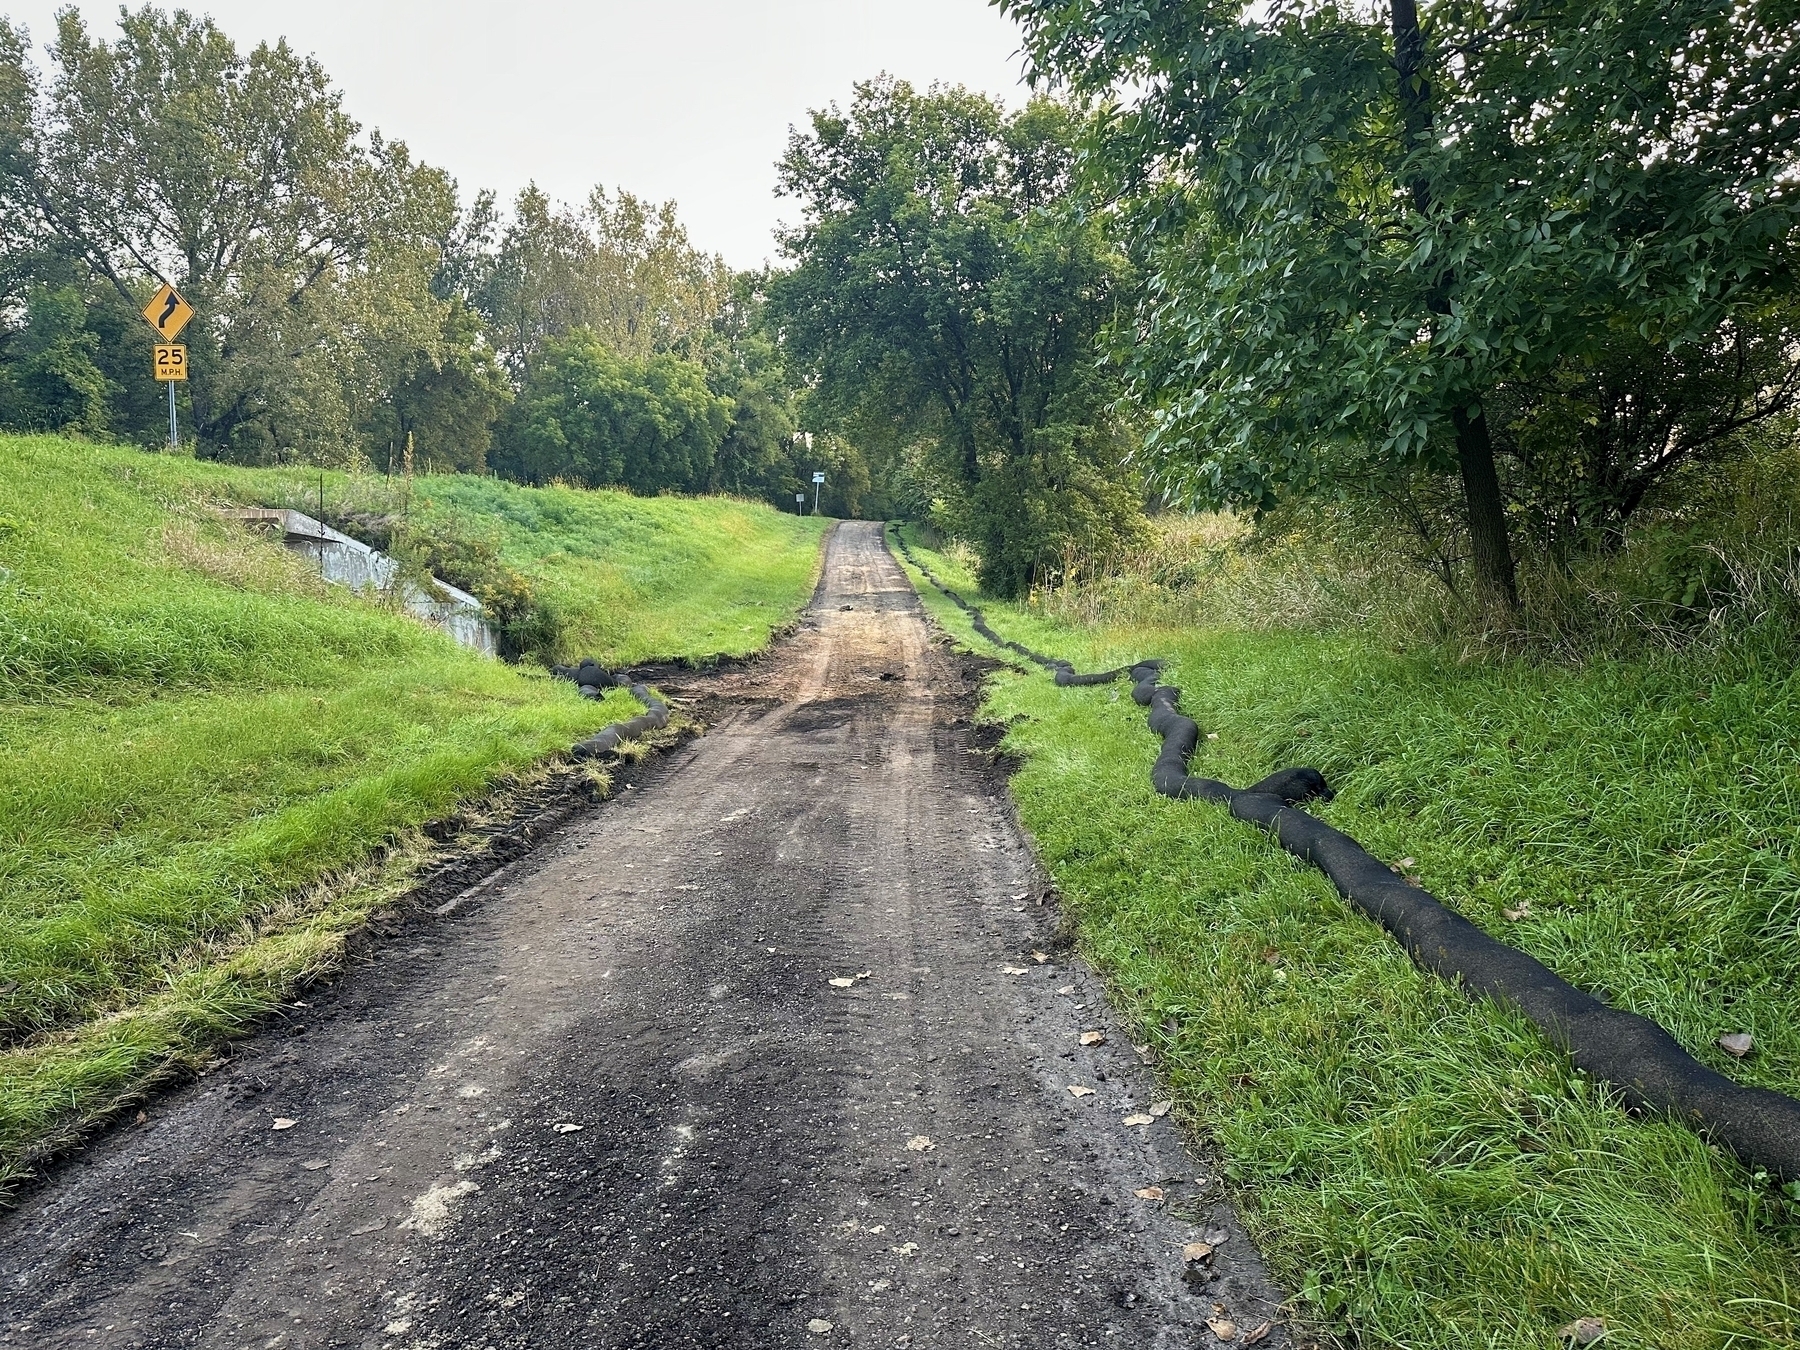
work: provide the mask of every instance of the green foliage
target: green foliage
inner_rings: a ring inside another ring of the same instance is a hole
[[[1039,579],[1053,582],[1074,558],[1089,566],[1102,566],[1142,542],[1148,530],[1135,486],[1072,454],[1014,459],[998,465],[969,494],[966,513],[960,513],[957,532],[974,546],[980,559],[978,573],[983,588],[1000,595],[1021,596]]]
[[[885,79],[858,86],[850,110],[815,113],[810,131],[795,133],[781,167],[783,191],[802,200],[806,220],[783,241],[795,268],[770,278],[768,318],[794,362],[816,377],[813,407],[820,422],[889,462],[904,461],[940,523],[966,538],[983,540],[984,580],[1008,594],[1020,593],[1037,570],[1059,562],[1067,542],[1109,548],[1134,530],[1138,514],[1128,491],[1100,491],[1099,480],[1131,481],[1121,464],[1127,439],[1109,412],[1118,387],[1097,360],[1096,338],[1127,275],[1123,263],[1069,193],[1078,123],[1068,109],[1043,99],[1010,116],[990,99],[955,88],[918,92],[903,82]],[[1018,510],[1018,491],[1035,497],[1028,513]]]
[[[587,486],[624,486],[641,493],[703,490],[711,473],[716,452],[730,425],[731,403],[710,391],[703,368],[666,353],[637,358],[620,355],[584,329],[546,344],[542,358],[528,374],[495,453],[496,468],[536,484],[560,480]]]
[[[563,625],[555,608],[539,596],[531,580],[502,560],[500,532],[478,527],[470,518],[457,514],[410,517],[400,529],[391,531],[390,551],[414,576],[439,578],[477,597],[497,634],[501,655],[511,661],[531,659],[544,666],[552,665],[564,641]]]
[[[60,16],[47,75],[34,70],[22,31],[0,20],[0,310],[26,322],[0,337],[0,425],[111,433],[151,447],[164,441],[166,391],[150,381],[141,306],[161,277],[176,283],[199,312],[185,334],[192,379],[176,391],[181,422],[200,456],[251,465],[381,466],[389,471],[484,472],[498,430],[498,468],[522,478],[630,485],[640,491],[732,489],[785,504],[817,467],[831,474],[825,510],[857,511],[874,479],[859,448],[840,437],[827,443],[835,458],[815,461],[796,435],[802,384],[754,321],[755,285],[691,244],[673,205],[597,187],[578,208],[558,204],[530,185],[503,215],[488,191],[463,204],[449,178],[348,118],[322,67],[278,42],[242,51],[208,19],[148,6],[120,12],[117,37],[97,39],[74,10]],[[516,393],[527,405],[506,416]]]
[[[1498,446],[1506,453],[1502,470],[1522,526],[1543,552],[1560,559],[1619,548],[1642,508],[1677,505],[1684,485],[1702,473],[1709,478],[1729,477],[1729,463],[1765,431],[1793,433],[1782,421],[1800,391],[1800,304],[1789,302],[1743,307],[1708,338],[1672,349],[1647,339],[1626,321],[1615,322],[1592,352],[1561,363],[1542,376],[1503,383],[1488,401]]]
[[[8,339],[0,363],[3,393],[0,397],[0,419],[14,429],[45,429],[100,433],[108,429],[111,385],[96,362],[99,339],[86,328],[86,307],[79,291],[71,285],[52,289],[39,283],[26,292],[26,324]]]
[[[214,520],[167,470],[182,463],[62,440],[7,437],[0,444],[0,496],[18,513],[0,536],[0,986],[0,1035],[70,1025],[148,994],[204,945],[241,945],[244,928],[283,903],[305,908],[299,894],[414,826],[609,720],[619,709],[586,704],[560,685],[466,653],[432,630],[322,581],[286,549]],[[58,1111],[90,1111],[158,1061],[94,1068],[97,1082],[76,1073]],[[0,1063],[0,1154],[11,1155],[43,1118],[20,1119],[19,1050]]]
[[[516,375],[530,372],[549,345],[584,330],[615,351],[637,359],[672,350],[694,357],[729,301],[731,277],[721,258],[696,251],[676,217],[674,203],[652,204],[623,191],[611,195],[597,186],[582,209],[560,208],[533,184],[522,191],[493,254],[477,258],[469,285],[470,298],[483,315],[503,360]]]
[[[373,406],[369,439],[377,444],[386,439],[390,469],[402,466],[408,438],[412,437],[415,465],[420,471],[442,473],[483,473],[496,419],[514,396],[504,372],[481,336],[477,316],[458,299],[448,306],[440,351],[420,350],[387,398]]]
[[[805,606],[817,580],[820,541],[830,521],[781,513],[756,503],[722,498],[638,497],[622,492],[530,487],[492,478],[426,475],[407,483],[367,474],[239,468],[163,456],[131,456],[132,472],[172,497],[199,494],[234,504],[293,507],[323,516],[376,548],[429,551],[437,562],[476,578],[496,567],[526,580],[533,611],[552,615],[558,633],[553,653],[542,638],[522,636],[521,648],[540,659],[591,656],[610,666],[666,660],[696,661],[757,652]]]
[[[1159,480],[1192,500],[1267,508],[1281,492],[1336,491],[1416,465],[1445,470],[1486,451],[1481,414],[1509,401],[1515,424],[1535,418],[1543,394],[1600,410],[1594,423],[1577,407],[1568,461],[1531,449],[1539,504],[1572,504],[1583,528],[1605,537],[1661,475],[1718,439],[1710,432],[1759,400],[1770,365],[1795,366],[1791,326],[1764,337],[1772,303],[1792,295],[1800,206],[1792,171],[1800,87],[1792,78],[1800,36],[1791,4],[1686,0],[1496,8],[1452,0],[1367,13],[1307,2],[1247,17],[1238,5],[1139,6],[1104,0],[1001,0],[1024,24],[1036,62],[1102,99],[1123,81],[1143,91],[1142,100],[1109,110],[1100,161],[1127,195],[1126,211],[1147,275],[1146,297],[1129,335],[1134,392],[1158,413],[1152,440]],[[1625,391],[1661,385],[1667,402],[1688,399],[1674,432],[1656,409],[1636,428],[1607,420]],[[1767,358],[1743,362],[1746,341]]]
[[[120,14],[117,40],[95,41],[74,9],[58,15],[54,76],[40,91],[15,42],[1,84],[20,93],[11,116],[23,121],[5,188],[40,238],[72,253],[132,310],[147,300],[154,271],[177,283],[203,316],[182,335],[190,347],[189,422],[208,451],[248,460],[343,458],[353,453],[355,429],[421,351],[435,355],[442,342],[445,309],[428,288],[437,261],[433,244],[455,212],[454,187],[441,172],[414,163],[402,145],[360,136],[318,64],[277,43],[243,54],[208,20],[146,8]]]
[[[1686,1350],[1729,1344],[1788,1345],[1800,1332],[1791,1274],[1800,1255],[1800,1212],[1792,1200],[1678,1123],[1632,1116],[1519,1016],[1418,971],[1391,939],[1260,833],[1211,805],[1157,798],[1147,780],[1157,744],[1122,689],[1060,690],[1035,671],[998,677],[986,707],[1025,762],[1012,788],[1089,953],[1191,1119],[1217,1142],[1260,1248],[1308,1321],[1358,1344],[1539,1350],[1574,1316],[1604,1316],[1618,1343]],[[1761,628],[1730,644],[1587,663],[1460,663],[1454,649],[1396,656],[1358,635],[1131,625],[1075,628],[996,602],[988,618],[1002,633],[1095,670],[1157,652],[1209,739],[1195,768],[1240,784],[1296,762],[1320,765],[1341,794],[1322,814],[1386,859],[1414,858],[1409,871],[1469,918],[1609,1001],[1660,1020],[1696,1055],[1740,1080],[1800,1092],[1800,1022],[1789,972],[1800,955],[1795,903],[1800,859],[1787,825],[1800,784],[1800,694],[1790,629]],[[992,653],[954,609],[920,586],[936,617],[977,651]],[[1725,1029],[1753,1029],[1758,1053],[1732,1062],[1712,1042]],[[952,559],[928,555],[934,572],[962,581]]]

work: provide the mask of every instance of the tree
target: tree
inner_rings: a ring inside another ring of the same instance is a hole
[[[1622,546],[1629,521],[1683,468],[1734,454],[1757,425],[1792,411],[1800,394],[1800,307],[1790,302],[1753,309],[1742,305],[1707,338],[1669,349],[1621,321],[1592,354],[1566,360],[1543,374],[1500,385],[1488,401],[1504,484],[1530,537],[1555,560]]]
[[[378,444],[385,442],[395,454],[413,438],[416,467],[425,472],[484,473],[495,421],[513,399],[512,387],[480,330],[478,317],[458,300],[450,303],[438,351],[415,351],[411,367],[394,386],[390,398],[379,405],[369,439]]]
[[[1102,101],[1129,85],[1138,97],[1109,103],[1100,161],[1124,195],[1147,291],[1132,334],[1134,392],[1156,412],[1151,444],[1162,482],[1200,501],[1268,507],[1280,493],[1331,488],[1359,476],[1380,479],[1419,465],[1458,470],[1478,589],[1491,607],[1513,605],[1512,557],[1494,457],[1493,399],[1611,360],[1624,332],[1667,354],[1729,351],[1720,335],[1792,289],[1799,202],[1793,169],[1800,126],[1800,29],[1786,0],[1659,0],[1494,6],[1463,0],[1395,0],[1373,17],[1309,0],[1248,16],[1238,4],[1131,5],[1117,0],[996,0],[1024,24],[1036,68]]]
[[[28,430],[54,429],[75,432],[102,432],[108,429],[109,382],[95,361],[100,346],[97,337],[86,329],[86,308],[79,290],[71,284],[53,288],[39,283],[26,292],[26,324],[6,339],[0,375],[0,406],[6,426]]]
[[[782,239],[792,269],[769,280],[769,316],[789,357],[817,382],[811,397],[821,423],[889,458],[908,457],[930,488],[937,518],[980,550],[982,584],[997,594],[1020,595],[1071,540],[1104,552],[1141,527],[1140,504],[1120,464],[1127,442],[1109,410],[1119,389],[1098,360],[1097,340],[1125,276],[1124,264],[1070,192],[1077,121],[1066,107],[1041,98],[1015,115],[962,89],[917,90],[887,78],[857,86],[850,110],[814,113],[810,132],[796,132],[780,165],[782,190],[803,202],[804,222]],[[1019,511],[1013,495],[1027,486],[1045,499],[1043,510]],[[1092,509],[1065,510],[1078,497]]]
[[[0,42],[0,165],[6,173],[6,200],[28,214],[36,231],[74,253],[130,307],[141,305],[158,276],[174,282],[201,312],[184,336],[190,347],[192,424],[207,451],[249,458],[354,454],[354,429],[395,371],[438,341],[444,312],[428,288],[447,221],[455,216],[454,186],[441,172],[413,162],[403,146],[372,135],[365,143],[317,64],[277,42],[243,55],[210,21],[146,8],[121,14],[117,41],[94,41],[73,8],[58,14],[55,78],[41,90],[15,31]]]
[[[693,249],[670,201],[655,207],[624,191],[612,196],[597,186],[582,210],[558,207],[533,184],[520,193],[512,215],[473,295],[508,368],[521,377],[532,368],[547,343],[585,328],[617,351],[634,356],[674,350],[693,356],[727,301],[732,279],[722,260]]]
[[[666,353],[636,358],[617,353],[590,331],[578,329],[563,339],[548,342],[511,409],[494,454],[495,466],[514,477],[536,483],[563,480],[586,486],[621,486],[640,493],[705,490],[718,448],[729,426],[731,403],[709,390],[703,368]]]

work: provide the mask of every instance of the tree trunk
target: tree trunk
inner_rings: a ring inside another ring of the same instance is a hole
[[[1468,518],[1476,591],[1485,608],[1510,616],[1518,607],[1514,567],[1490,435],[1483,411],[1464,406],[1451,409]],[[1432,90],[1426,77],[1425,40],[1418,17],[1416,0],[1389,0],[1398,88],[1407,148],[1411,150],[1429,141],[1434,133]],[[1417,172],[1405,184],[1421,217],[1427,216],[1435,206],[1430,183]],[[1435,316],[1450,313],[1448,294],[1454,273],[1441,273],[1426,304]]]
[[[1468,517],[1476,591],[1486,609],[1510,616],[1518,607],[1515,574],[1491,440],[1483,411],[1458,408],[1453,413],[1460,470]]]

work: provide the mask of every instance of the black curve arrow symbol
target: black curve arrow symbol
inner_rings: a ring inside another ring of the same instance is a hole
[[[160,332],[164,329],[180,303],[180,297],[171,289],[164,308],[158,319],[156,326]]]

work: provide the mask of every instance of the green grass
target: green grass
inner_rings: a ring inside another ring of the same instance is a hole
[[[481,658],[381,604],[319,581],[298,557],[212,517],[206,500],[256,500],[267,476],[54,438],[0,437],[0,1187],[48,1142],[64,1138],[175,1063],[191,1062],[280,999],[295,980],[331,962],[345,934],[399,887],[420,856],[415,827],[493,789],[605,724],[640,710],[622,690],[595,704],[546,674]],[[818,529],[770,528],[741,503],[652,502],[661,533],[639,531],[623,646],[604,653],[707,654],[713,629],[687,621],[680,578],[708,549],[692,548],[659,572],[652,554],[683,531],[781,537],[797,556],[744,583],[739,608],[768,616],[728,650],[752,647],[810,591]],[[580,493],[559,493],[564,518],[581,518]],[[598,514],[627,520],[628,509],[608,501]],[[715,594],[732,595],[730,576],[715,579]]]
[[[764,648],[774,633],[794,620],[809,598],[818,574],[821,538],[830,521],[779,513],[763,505],[725,498],[637,497],[621,492],[587,492],[562,488],[531,489],[490,479],[462,477],[429,480],[420,493],[429,498],[429,514],[499,524],[503,559],[534,579],[568,624],[569,656],[593,655],[602,663],[744,655]]]
[[[741,656],[761,649],[804,608],[818,573],[821,538],[831,521],[776,512],[765,505],[726,497],[636,497],[621,491],[529,487],[471,475],[417,478],[410,491],[379,476],[277,469],[249,470],[155,456],[139,469],[157,481],[202,490],[241,504],[292,506],[316,515],[321,491],[329,515],[346,508],[399,516],[427,531],[436,523],[497,540],[503,561],[528,576],[566,625],[561,658],[592,656],[606,665]]]
[[[997,675],[986,714],[1012,723],[1007,744],[1025,760],[1013,789],[1090,954],[1141,1037],[1154,1045],[1187,1119],[1219,1144],[1260,1243],[1310,1319],[1366,1346],[1552,1347],[1557,1327],[1582,1314],[1606,1317],[1616,1347],[1790,1346],[1800,1342],[1800,1225],[1792,1202],[1682,1126],[1630,1117],[1519,1017],[1419,972],[1378,928],[1352,911],[1323,878],[1214,806],[1157,798],[1147,784],[1156,744],[1124,689],[1057,690],[1039,673]],[[1800,768],[1800,682],[1781,642],[1755,636],[1715,651],[1573,666],[1522,662],[1464,666],[1436,653],[1394,654],[1355,636],[1059,626],[1014,606],[987,605],[995,629],[1089,669],[1165,654],[1187,710],[1212,734],[1196,769],[1240,784],[1296,762],[1322,767],[1341,795],[1321,813],[1387,859],[1413,858],[1422,883],[1477,922],[1584,987],[1665,1024],[1696,1055],[1741,1080],[1800,1093],[1800,870],[1792,821]],[[1756,1034],[1756,1054],[1731,1063],[1711,1043],[1732,1029]],[[962,615],[922,587],[939,622],[980,650]],[[971,578],[935,553],[931,568],[975,599]],[[1530,900],[1530,917],[1510,923],[1501,912]]]

